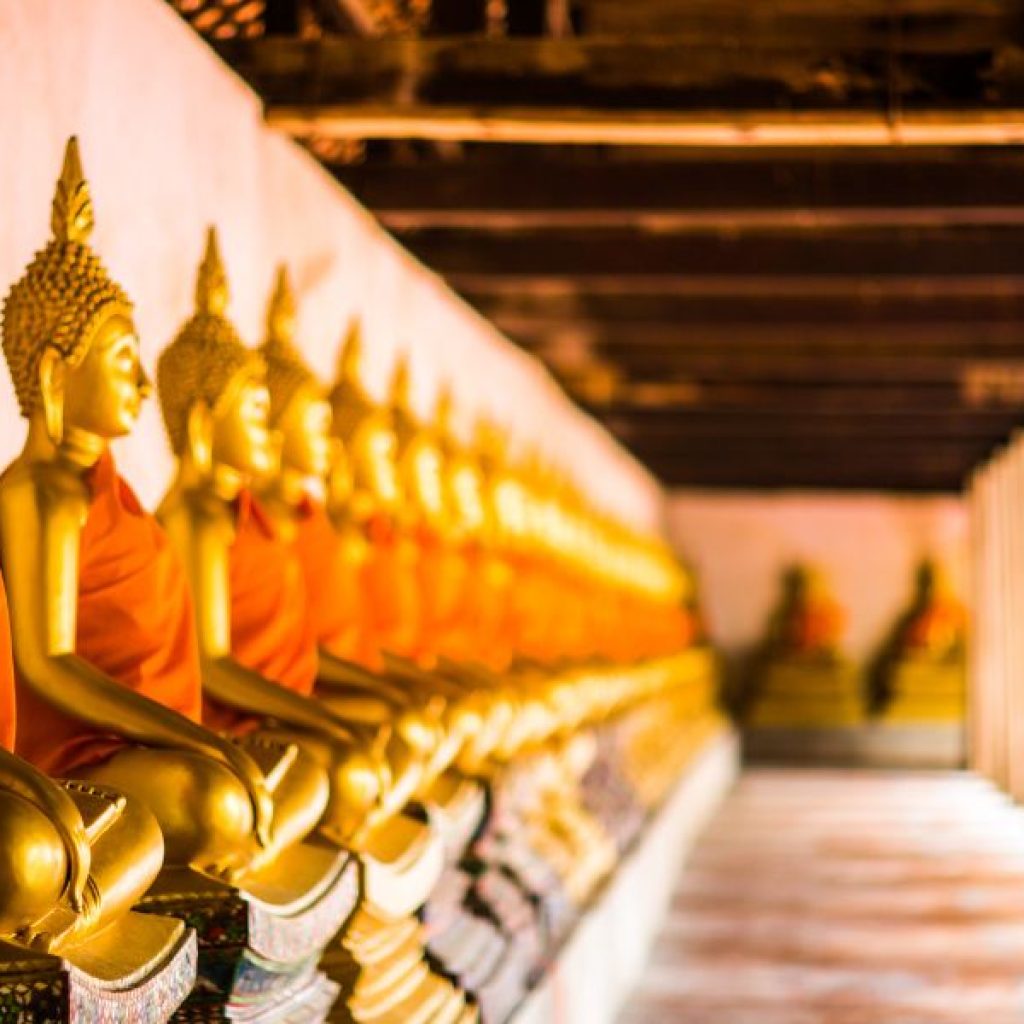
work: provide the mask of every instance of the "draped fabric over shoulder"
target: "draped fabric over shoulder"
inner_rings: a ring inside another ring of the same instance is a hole
[[[10,625],[6,595],[2,577],[0,577],[0,747],[9,751],[14,750],[15,730],[15,687],[11,643]]]
[[[126,482],[118,474],[110,452],[104,454],[87,478],[92,493],[88,514],[81,534],[76,639],[76,654],[119,683],[198,722],[201,714],[201,677],[193,605],[185,570],[162,527],[142,506]],[[124,744],[118,737],[81,722],[51,706],[26,685],[18,685],[17,752],[49,774],[58,774],[102,760]]]
[[[377,663],[375,658],[365,656],[365,639],[370,628],[367,605],[362,598],[362,568],[367,552],[367,545],[361,535],[353,535],[348,542],[335,528],[322,504],[307,498],[299,509],[294,542],[294,549],[303,570],[315,633],[319,646],[337,657]]]
[[[293,547],[278,534],[270,520],[255,498],[247,490],[239,496],[235,537],[231,550],[230,563],[232,655],[241,663],[271,680],[304,695],[312,694],[317,676],[317,641],[302,564]]]
[[[421,633],[421,612],[417,578],[415,541],[397,526],[388,515],[378,514],[367,523],[367,536],[370,546],[370,554],[365,567],[366,598],[371,616],[372,628],[380,648],[405,656],[415,656],[417,643]]]

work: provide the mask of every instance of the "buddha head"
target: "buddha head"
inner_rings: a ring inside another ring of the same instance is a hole
[[[269,423],[280,439],[280,469],[309,480],[323,481],[331,468],[332,455],[331,424],[331,407],[318,380],[305,362],[294,342],[296,315],[295,299],[286,269],[282,266],[279,270],[267,313],[267,337],[260,350],[266,365],[266,382],[270,400]]]
[[[276,453],[269,433],[269,398],[263,357],[244,345],[227,316],[228,288],[215,230],[211,227],[196,280],[196,311],[161,355],[157,367],[157,385],[164,421],[174,455],[203,473],[225,468],[245,479],[266,476],[274,469]]]
[[[76,138],[69,139],[52,207],[52,236],[8,294],[3,306],[2,327],[3,346],[22,415],[44,432],[57,447],[88,438],[104,441],[127,434],[137,422],[141,401],[151,389],[140,362],[138,341],[132,318],[132,304],[120,286],[112,280],[88,242],[94,225],[90,191],[83,175]]]
[[[351,519],[363,522],[378,513],[396,515],[401,507],[402,495],[397,466],[397,440],[390,408],[375,402],[366,391],[362,378],[362,340],[360,322],[352,321],[342,348],[337,379],[328,396],[332,414],[332,430],[334,437],[344,445],[351,474]]]

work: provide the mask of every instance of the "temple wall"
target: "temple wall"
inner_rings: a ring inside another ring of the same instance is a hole
[[[661,492],[654,480],[599,427],[571,404],[540,364],[507,341],[394,242],[304,151],[263,125],[259,100],[161,0],[3,0],[0,9],[0,121],[5,153],[0,163],[0,288],[5,290],[48,237],[49,205],[66,137],[78,134],[96,211],[95,242],[108,267],[134,299],[145,364],[152,370],[157,355],[190,312],[194,277],[207,223],[218,224],[233,295],[231,313],[246,340],[257,343],[275,263],[284,258],[290,263],[301,307],[301,338],[312,364],[328,377],[346,324],[352,315],[363,317],[369,387],[382,394],[397,349],[410,349],[415,400],[423,413],[430,409],[439,380],[449,379],[466,423],[483,411],[509,427],[514,439],[559,459],[599,504],[641,526],[660,522]],[[119,463],[146,503],[156,503],[169,480],[170,459],[155,403],[150,403],[135,434],[119,444]],[[15,455],[24,434],[6,374],[0,376],[0,465]]]
[[[736,653],[757,642],[779,593],[779,575],[794,561],[809,561],[823,567],[847,615],[846,650],[858,661],[870,655],[908,599],[914,566],[925,555],[935,556],[946,566],[962,599],[970,598],[967,571],[968,522],[965,502],[955,497],[901,497],[878,495],[712,493],[677,491],[670,495],[668,506],[669,529],[676,545],[696,568],[713,637],[728,653]]]

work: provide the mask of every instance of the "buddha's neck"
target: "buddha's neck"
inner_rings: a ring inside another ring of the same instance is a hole
[[[200,467],[187,452],[180,458],[177,486],[181,491],[205,492],[228,504],[235,500],[246,486],[248,482],[247,476],[238,470],[223,463],[215,462],[210,468]]]
[[[76,470],[83,472],[94,467],[108,448],[108,439],[75,427],[66,427],[59,444],[54,443],[41,416],[32,416],[29,422],[29,429],[23,454],[29,461],[38,462],[64,463]]]
[[[263,507],[280,531],[286,535],[294,533],[296,513],[300,507],[311,495],[311,482],[308,475],[293,468],[283,466],[279,473],[260,488],[260,500]]]

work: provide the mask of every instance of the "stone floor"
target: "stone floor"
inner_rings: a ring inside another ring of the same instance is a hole
[[[674,896],[672,910],[657,941],[644,979],[621,1017],[620,1024],[1012,1024],[1024,1021],[1024,816],[983,782],[964,774],[757,770],[746,773],[701,840]]]

